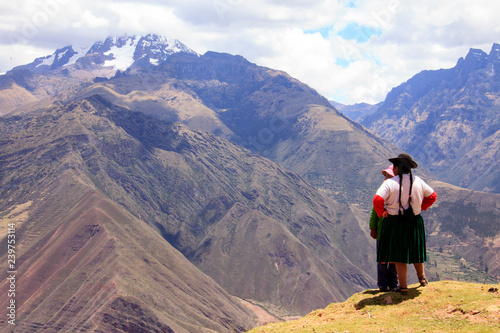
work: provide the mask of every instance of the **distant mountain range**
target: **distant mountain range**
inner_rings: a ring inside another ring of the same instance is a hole
[[[153,34],[142,36],[135,35],[131,36],[114,37],[110,36],[103,42],[97,42],[89,47],[79,47],[67,46],[57,50],[51,55],[34,59],[32,63],[16,67],[12,70],[21,69],[27,69],[35,73],[42,73],[55,70],[72,65],[78,62],[83,68],[85,64],[100,65],[117,70],[125,70],[134,64],[149,65],[157,66],[166,60],[170,55],[180,52],[197,55],[198,54],[176,39],[168,39],[164,37]]]
[[[379,109],[382,104],[382,102],[373,105],[366,103],[360,103],[352,105],[346,105],[333,101],[329,101],[337,110],[351,119],[355,121],[366,117],[374,113]]]
[[[368,215],[373,194],[383,179],[380,172],[401,149],[338,112],[328,100],[306,85],[283,72],[251,64],[244,57],[210,52],[200,56],[181,43],[156,35],[111,37],[80,52],[69,46],[27,65],[17,67],[0,77],[0,235],[6,235],[6,225],[16,220],[19,243],[18,281],[25,294],[19,298],[18,323],[26,332],[48,329],[66,330],[76,327],[97,331],[132,331],[139,326],[148,331],[196,332],[201,331],[243,331],[255,325],[255,314],[235,297],[260,305],[276,316],[301,315],[335,301],[344,300],[355,292],[375,286],[375,245],[368,233]],[[472,191],[442,183],[425,166],[421,160],[417,171],[438,193],[438,202],[426,213],[429,247],[461,256],[469,262],[483,262],[491,276],[500,276],[497,243],[500,195]],[[7,237],[2,238],[0,254],[5,256]],[[1,274],[0,293],[9,287]]]
[[[454,68],[421,72],[391,91],[377,111],[359,119],[360,123],[413,155],[442,180],[470,189],[495,193],[500,193],[500,44],[494,44],[489,54],[477,49],[471,49],[465,58],[460,58]]]

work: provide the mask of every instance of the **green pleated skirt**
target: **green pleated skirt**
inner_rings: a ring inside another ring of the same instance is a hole
[[[421,215],[417,215],[413,221],[402,221],[398,215],[391,215],[383,220],[379,240],[379,245],[377,253],[377,262],[384,262],[405,263],[409,264],[416,263],[424,263],[427,259],[424,222]]]

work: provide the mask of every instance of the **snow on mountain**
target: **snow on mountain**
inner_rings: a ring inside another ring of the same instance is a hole
[[[124,71],[134,63],[134,55],[137,44],[137,36],[133,36],[126,39],[124,43],[120,42],[120,38],[110,37],[114,39],[113,43],[109,51],[102,53],[106,56],[112,56],[110,60],[106,60],[104,63],[104,67],[112,67],[118,70]]]
[[[167,59],[171,54],[182,52],[198,55],[198,54],[176,39],[169,39],[162,36],[153,35],[149,34],[141,38],[138,42],[134,56],[136,61],[145,60],[153,65],[157,65]]]
[[[95,43],[90,47],[80,46],[77,47],[69,46],[56,50],[54,54],[43,57],[37,58],[31,63],[26,65],[16,67],[15,69],[23,68],[31,70],[35,72],[45,72],[76,64],[83,58],[87,57],[91,58],[91,63],[105,67],[109,67],[115,70],[123,71],[135,64],[142,66],[151,65],[157,66],[163,62],[170,56],[175,53],[184,52],[197,55],[197,53],[176,39],[169,39],[159,35],[149,34],[144,36],[135,35],[131,36],[126,35],[121,37],[111,36],[107,38],[104,42],[99,41]]]
[[[102,50],[107,49],[103,54],[105,57],[111,56],[111,58],[106,60],[104,64],[105,67],[112,67],[121,71],[125,70],[137,61],[142,61],[143,64],[148,63],[156,66],[167,59],[171,55],[175,53],[182,52],[197,54],[182,43],[175,39],[168,39],[162,36],[149,34],[145,36],[139,36],[109,37],[103,44],[99,44],[98,47],[102,47]]]
[[[67,66],[73,64],[80,58],[86,54],[89,49],[88,47],[78,47],[68,46],[61,49],[56,50],[53,54],[42,58],[38,58],[32,63],[35,68],[43,69],[45,65],[45,69],[54,69],[54,68]]]
[[[54,62],[56,58],[56,53],[53,54],[42,59],[42,62],[37,65],[36,66],[36,67],[45,66],[51,66]]]
[[[89,49],[89,47],[87,46],[76,46],[72,47],[74,51],[75,52],[66,65],[67,66],[74,64],[80,58],[86,55]]]

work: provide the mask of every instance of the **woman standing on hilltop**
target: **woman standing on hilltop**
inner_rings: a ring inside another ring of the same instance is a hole
[[[435,202],[437,197],[435,191],[421,179],[412,175],[411,170],[419,165],[407,154],[401,154],[396,158],[388,159],[392,164],[395,177],[385,180],[376,193],[373,199],[373,206],[378,216],[384,216],[379,238],[379,245],[377,253],[377,262],[388,262],[395,263],[399,281],[399,288],[395,290],[403,294],[407,294],[407,264],[414,264],[421,287],[428,284],[424,271],[424,263],[427,259],[424,223],[420,214],[422,210],[426,210]]]

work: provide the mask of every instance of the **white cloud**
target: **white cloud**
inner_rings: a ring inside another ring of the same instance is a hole
[[[381,101],[390,90],[424,69],[450,68],[473,47],[489,52],[493,42],[500,42],[499,3],[489,0],[445,0],[437,2],[430,0],[407,1],[401,0],[319,0],[315,1],[299,0],[284,1],[270,0],[185,0],[181,2],[173,0],[117,1],[99,0],[21,0],[0,3],[0,72],[4,72],[17,65],[31,62],[34,58],[52,53],[57,48],[72,44],[85,44],[105,39],[110,34],[117,35],[141,33],[155,33],[179,39],[197,52],[203,53],[209,50],[241,55],[259,65],[283,70],[317,90],[326,97],[343,103],[368,102],[373,103]],[[362,38],[345,39],[337,34],[346,29]]]
[[[71,26],[74,28],[79,28],[77,29],[84,28],[97,29],[109,26],[110,22],[109,20],[103,17],[98,17],[93,14],[88,10],[84,10],[81,18],[80,21],[76,22]]]

